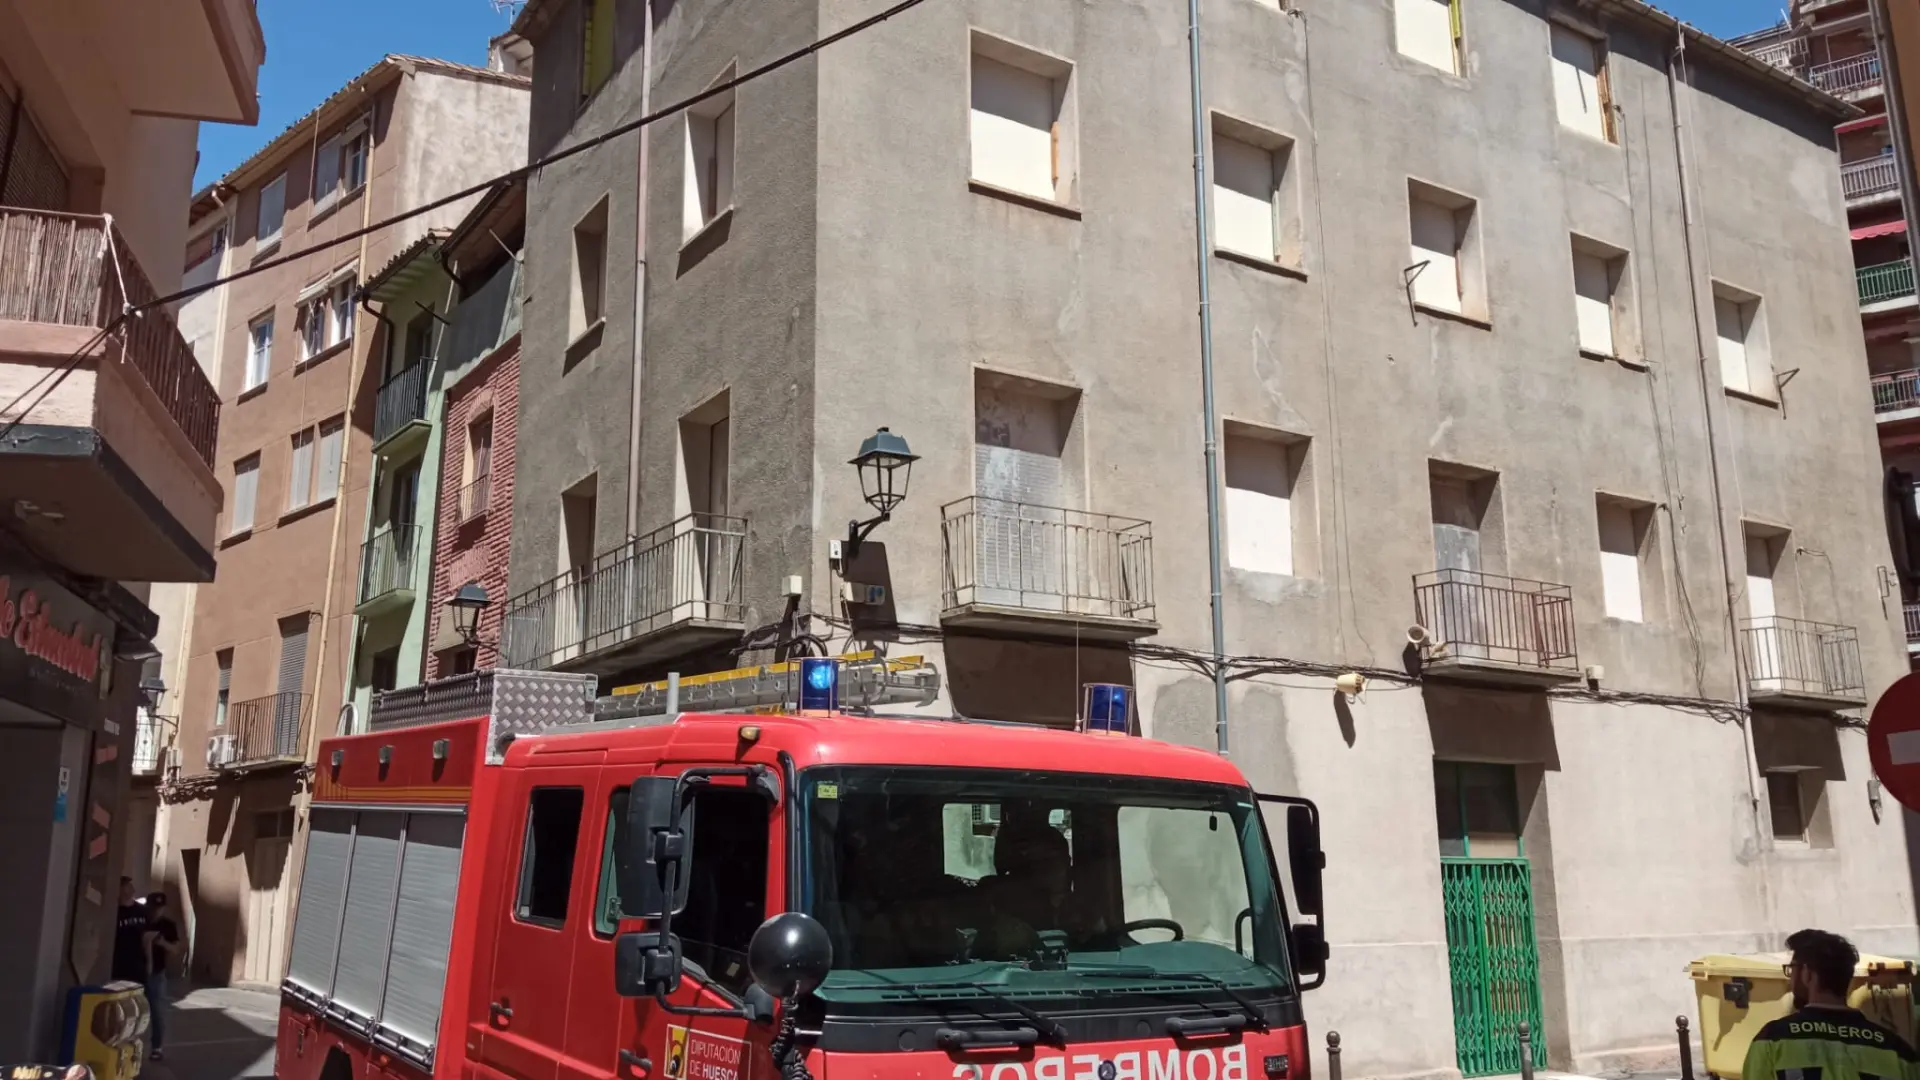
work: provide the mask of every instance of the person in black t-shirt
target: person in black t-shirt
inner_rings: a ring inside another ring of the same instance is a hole
[[[180,950],[180,935],[176,922],[167,914],[168,898],[164,891],[156,891],[147,896],[145,909],[148,914],[151,937],[149,974],[145,982],[151,1017],[150,1033],[151,1059],[162,1060],[167,1017],[170,1004],[167,991],[167,981],[171,960]]]
[[[145,907],[136,901],[132,879],[122,876],[120,882],[111,974],[113,981],[131,981],[145,985],[148,973],[148,962],[152,939],[148,913]]]

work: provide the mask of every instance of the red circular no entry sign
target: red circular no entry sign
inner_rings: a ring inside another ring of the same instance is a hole
[[[1890,794],[1907,808],[1920,812],[1920,673],[1911,673],[1897,681],[1885,691],[1873,708],[1868,729],[1869,752],[1873,771]]]

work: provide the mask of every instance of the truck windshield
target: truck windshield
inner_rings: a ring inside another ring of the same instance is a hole
[[[801,774],[804,862],[800,870],[805,909],[827,927],[834,947],[833,972],[818,993],[828,1005],[921,999],[965,982],[999,998],[1105,999],[1134,992],[1157,996],[1230,995],[1268,997],[1290,989],[1283,943],[1284,909],[1256,802],[1245,788],[1138,777],[918,767],[821,767]]]

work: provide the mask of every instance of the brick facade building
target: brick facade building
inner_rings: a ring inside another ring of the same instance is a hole
[[[433,537],[432,608],[434,612],[433,649],[426,660],[428,680],[495,666],[507,583],[517,419],[520,338],[517,332],[446,390],[444,421],[448,437],[442,440],[441,491],[458,494],[440,501]],[[447,602],[469,582],[479,583],[492,602],[479,614],[474,643],[465,643],[453,625]]]

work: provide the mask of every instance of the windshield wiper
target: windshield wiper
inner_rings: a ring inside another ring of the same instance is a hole
[[[1096,978],[1160,979],[1169,981],[1202,984],[1213,987],[1231,998],[1245,1014],[1248,1023],[1262,1033],[1271,1029],[1265,1015],[1255,1003],[1232,985],[1216,976],[1201,972],[1164,972],[1144,966],[1133,967],[1113,966],[1109,967],[1071,967],[1067,970]],[[1170,1019],[1169,1026],[1176,1034],[1187,1033],[1199,1034],[1187,1022],[1178,1026],[1188,1030],[1182,1033]]]
[[[1031,1023],[1035,1038],[1044,1038],[1052,1045],[1064,1047],[1067,1041],[1065,1029],[1059,1022],[1035,1009],[991,988],[973,983],[941,982],[896,983],[882,982],[836,986],[835,990],[901,990],[918,1000],[935,1006],[944,1003],[931,994],[942,991],[967,991],[989,1000],[1017,1014]],[[1017,1029],[1003,1037],[975,1031],[944,1029],[938,1034],[941,1041],[957,1045],[993,1043],[1022,1045]]]

